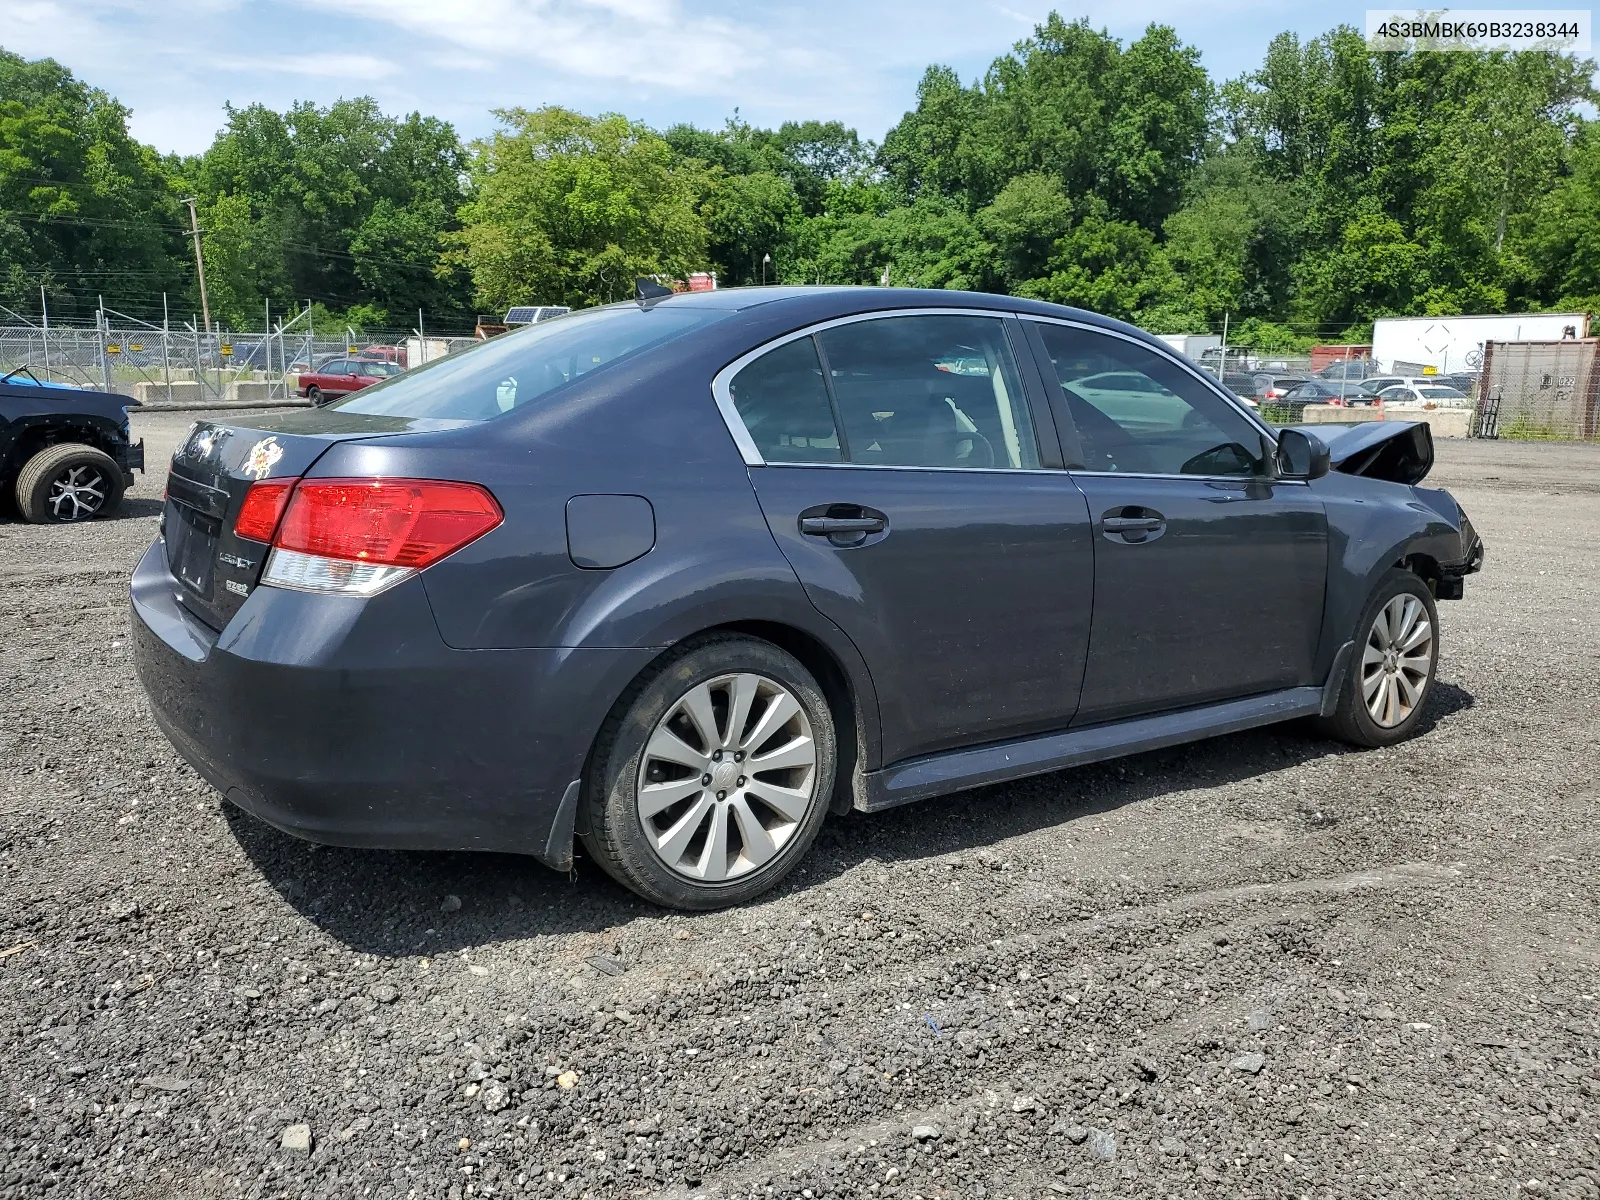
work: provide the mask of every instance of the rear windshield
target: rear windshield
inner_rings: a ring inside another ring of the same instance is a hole
[[[356,413],[469,421],[487,420],[519,408],[589,372],[729,316],[729,310],[689,309],[660,306],[647,310],[631,303],[588,310],[544,321],[504,335],[460,353],[440,359],[350,395],[330,407]]]

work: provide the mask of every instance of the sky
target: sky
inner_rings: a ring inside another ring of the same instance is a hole
[[[392,114],[416,110],[448,120],[468,139],[492,131],[494,108],[559,104],[590,113],[617,111],[661,129],[680,120],[717,128],[736,111],[752,124],[773,126],[789,119],[839,119],[876,141],[913,105],[915,84],[928,63],[944,63],[970,81],[1046,16],[1052,4],[1014,0],[537,0],[0,0],[0,46],[29,58],[52,57],[131,108],[133,134],[163,152],[198,153],[225,122],[224,106],[260,102],[281,111],[294,101],[372,95]],[[1081,0],[1058,8],[1068,20],[1082,16],[1126,42],[1152,21],[1171,24],[1184,41],[1198,48],[1213,79],[1232,77],[1257,66],[1271,37],[1286,29],[1311,37],[1341,22],[1363,27],[1365,10],[1343,0],[1313,5],[1280,0]]]

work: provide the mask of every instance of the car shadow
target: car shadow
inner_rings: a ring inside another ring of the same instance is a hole
[[[557,873],[528,858],[512,854],[374,851],[321,846],[298,840],[225,803],[222,810],[238,843],[252,863],[301,915],[353,950],[381,956],[434,955],[537,936],[611,932],[641,917],[659,917],[667,911],[641,900],[612,880],[580,850],[572,873]],[[1331,755],[1364,753],[1320,736],[1308,721],[1278,725],[958,793],[879,813],[830,817],[802,866],[769,895],[780,897],[823,886],[866,861],[914,861],[980,851],[1010,838],[1094,816],[1150,799],[1236,783]],[[1471,694],[1456,685],[1438,682],[1417,732],[1421,734],[1475,703]]]
[[[160,515],[164,507],[164,500],[159,497],[125,497],[119,509],[110,519],[114,520],[132,518],[140,518]]]
[[[161,515],[165,502],[159,497],[133,497],[125,496],[115,512],[107,517],[90,519],[83,524],[91,524],[97,521],[117,521],[146,518]],[[0,526],[28,524],[21,515],[14,502],[8,497],[0,505]]]

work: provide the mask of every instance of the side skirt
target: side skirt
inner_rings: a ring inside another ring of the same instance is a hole
[[[1318,715],[1329,710],[1326,697],[1336,697],[1349,665],[1348,646],[1337,656],[1326,687],[1299,687],[1206,706],[911,759],[862,776],[854,805],[858,811],[874,812],[942,794],[1022,778],[1135,753],[1157,749],[1291,719]]]

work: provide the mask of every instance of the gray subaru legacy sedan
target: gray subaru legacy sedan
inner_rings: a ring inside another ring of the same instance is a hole
[[[179,751],[236,806],[300,838],[358,847],[514,851],[566,869],[578,840],[606,871],[650,901],[692,909],[739,903],[775,885],[803,858],[829,811],[868,810],[1272,722],[1311,717],[1346,742],[1384,747],[1413,733],[1427,705],[1440,647],[1436,601],[1458,598],[1484,547],[1451,495],[1419,486],[1434,458],[1427,425],[1391,422],[1313,429],[1271,427],[1195,366],[1137,329],[1082,311],[994,295],[878,288],[754,289],[662,296],[644,286],[639,300],[560,316],[394,377],[320,410],[196,425],[171,461],[162,530],[131,581],[138,668],[158,721]]]

